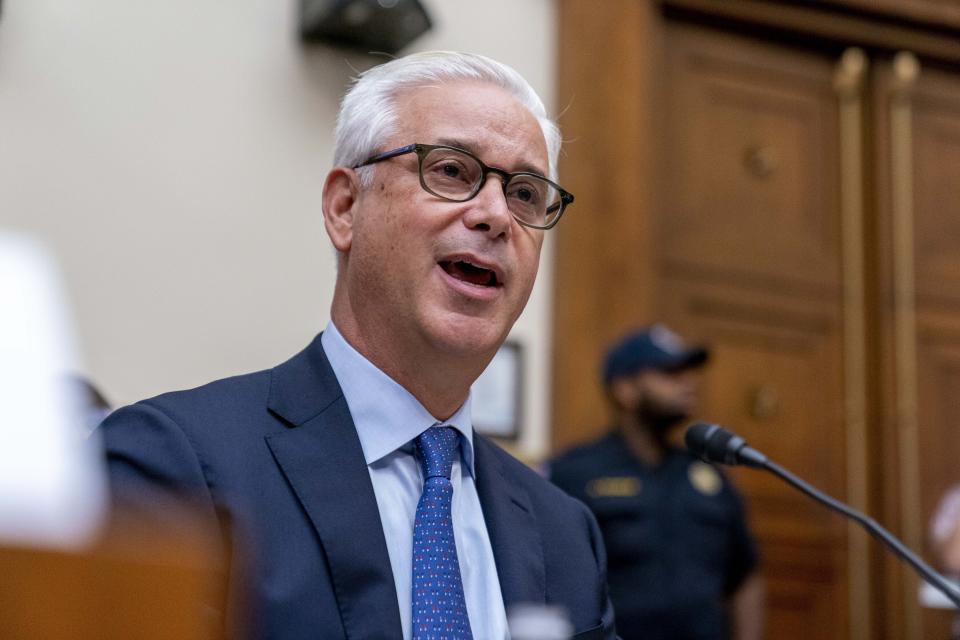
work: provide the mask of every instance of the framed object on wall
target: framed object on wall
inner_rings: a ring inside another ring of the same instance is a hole
[[[521,343],[508,340],[501,347],[488,366],[472,386],[472,419],[474,428],[481,434],[494,437],[514,440],[519,437],[522,423],[523,387],[523,352]]]

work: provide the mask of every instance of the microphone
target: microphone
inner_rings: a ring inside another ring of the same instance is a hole
[[[696,423],[689,427],[685,434],[685,443],[689,451],[699,458],[704,461],[729,465],[743,465],[762,469],[767,462],[766,456],[749,446],[743,438],[738,436],[716,424]]]
[[[732,465],[740,465],[764,469],[772,473],[811,498],[853,520],[889,547],[892,552],[908,564],[927,582],[943,593],[956,607],[960,610],[960,589],[930,567],[898,539],[874,520],[843,503],[825,494],[747,445],[746,440],[716,424],[696,423],[687,428],[684,440],[689,451],[705,462]]]

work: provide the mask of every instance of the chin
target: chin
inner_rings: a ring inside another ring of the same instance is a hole
[[[451,314],[441,320],[436,320],[426,329],[431,341],[439,350],[460,355],[464,357],[483,357],[490,358],[503,343],[509,330],[500,322],[483,318]]]

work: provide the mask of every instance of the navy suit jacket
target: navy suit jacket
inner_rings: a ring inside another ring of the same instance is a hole
[[[233,594],[243,593],[254,612],[254,637],[285,639],[314,638],[401,638],[401,624],[394,581],[373,488],[350,411],[318,337],[304,351],[271,370],[220,380],[196,389],[163,395],[117,410],[100,426],[107,452],[112,490],[120,498],[151,496],[151,505],[165,505],[169,496],[188,495],[199,501],[212,524],[223,530],[228,519],[238,532],[228,552],[245,567],[243,584],[232,584]],[[523,602],[563,605],[582,638],[613,638],[613,612],[607,595],[605,551],[595,520],[583,504],[571,498],[483,437],[474,435],[476,483],[494,555],[505,606]],[[228,606],[237,608],[237,596]],[[235,611],[223,615],[235,619]]]

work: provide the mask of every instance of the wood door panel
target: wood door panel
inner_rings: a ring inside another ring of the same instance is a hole
[[[812,284],[828,289],[836,284],[839,234],[837,188],[837,110],[832,85],[832,63],[828,60],[730,36],[721,36],[689,27],[676,27],[668,30],[666,132],[663,181],[667,186],[659,232],[662,259],[672,265],[694,265],[734,277],[744,273],[788,283]]]
[[[960,318],[941,310],[920,308],[917,319],[917,357],[919,365],[917,372],[918,399],[917,418],[918,449],[921,457],[916,469],[919,487],[919,504],[915,509],[917,518],[925,532],[940,499],[946,490],[960,481],[960,439],[957,421],[960,414]],[[924,608],[922,612],[922,627],[925,637],[948,638],[953,616],[950,611]],[[920,554],[934,566],[939,566],[927,536],[923,535]]]
[[[845,494],[845,444],[841,339],[840,332],[840,301],[809,300],[786,289],[776,296],[734,286],[663,277],[660,293],[660,317],[693,340],[709,343],[712,358],[706,371],[701,415],[739,432],[754,446],[839,498]]]
[[[880,519],[909,545],[932,561],[927,536],[930,516],[946,485],[960,481],[955,422],[960,388],[960,233],[956,192],[960,174],[955,168],[960,158],[960,85],[959,78],[920,67],[919,74],[907,73],[895,63],[881,60],[873,74],[877,138],[877,287],[880,304],[875,318],[878,334],[879,425],[882,430],[881,480],[884,514]],[[917,604],[916,577],[905,565],[886,557],[885,598],[892,626],[903,629],[903,638],[947,638],[944,613],[922,608]]]
[[[945,490],[960,482],[960,429],[957,424],[960,413],[960,318],[945,318],[941,315],[921,311],[918,316],[918,427],[919,449],[922,459],[918,469],[921,490],[919,510],[922,523],[928,522]],[[930,557],[929,545],[926,556]]]
[[[720,421],[729,425],[767,455],[793,467],[794,471],[830,492],[843,492],[842,479],[831,447],[842,446],[842,416],[830,409],[829,399],[837,395],[835,389],[828,388],[831,376],[822,375],[825,360],[829,361],[828,343],[825,339],[801,338],[799,347],[793,343],[796,338],[781,342],[754,327],[733,331],[721,329],[714,331],[713,352],[715,357],[708,376],[705,410]]]
[[[698,296],[685,297],[675,285],[673,297],[677,302],[663,314],[669,324],[684,327],[689,335],[708,336],[712,359],[705,373],[702,415],[739,433],[753,446],[825,491],[842,499],[845,494],[845,434],[843,422],[842,383],[838,354],[839,338],[835,330],[803,333],[795,329],[744,322],[737,317],[704,314]],[[807,529],[811,524],[828,528],[837,526],[832,516],[777,480],[755,471],[737,471],[737,478],[745,493],[757,499],[758,507],[773,520],[793,518],[785,528]],[[737,308],[732,302],[723,309]],[[745,310],[761,306],[755,302]],[[778,316],[788,313],[781,307]]]
[[[919,365],[917,373],[918,397],[917,419],[918,448],[921,458],[916,470],[919,487],[919,504],[915,508],[916,515],[911,514],[906,517],[916,517],[925,532],[941,497],[946,490],[960,481],[960,440],[957,420],[960,415],[960,319],[939,310],[924,310],[920,308],[917,319],[917,357]],[[921,614],[924,637],[949,638],[954,613],[946,610],[923,608]],[[922,536],[921,555],[934,566],[939,566],[927,535]]]
[[[830,546],[806,544],[769,544],[765,546],[764,575],[767,581],[767,607],[776,614],[769,616],[765,637],[770,639],[805,640],[812,638],[828,640],[839,636],[837,631],[846,628],[846,609],[838,604],[843,599],[834,586],[844,578],[837,575],[837,566],[844,566],[834,561],[835,552]]]
[[[703,415],[736,431],[759,450],[840,500],[846,497],[846,432],[843,397],[842,307],[837,98],[832,85],[833,61],[810,54],[679,24],[667,28],[665,77],[666,113],[663,140],[663,210],[657,221],[657,314],[683,334],[710,343],[713,357],[705,375]],[[737,468],[731,474],[747,500],[752,525],[760,543],[768,589],[768,638],[806,638],[813,623],[823,638],[847,638],[847,524],[770,474]]]
[[[915,220],[916,284],[919,303],[945,303],[960,306],[960,200],[960,81],[953,77],[926,71],[921,76],[913,98],[913,175]]]
[[[751,445],[829,494],[844,500],[846,493],[846,436],[844,420],[839,300],[810,299],[785,288],[777,295],[745,287],[685,277],[663,277],[660,292],[662,318],[685,334],[709,343],[712,358],[705,372],[702,417],[723,424],[746,438]],[[817,504],[772,475],[756,470],[740,468],[728,470],[746,500],[752,528],[760,543],[764,574],[768,587],[768,638],[806,638],[810,626],[797,626],[800,620],[818,624],[819,638],[846,638],[846,608],[836,606],[847,598],[847,523],[839,516]]]
[[[960,170],[960,78],[921,67],[915,82],[906,92],[897,95],[898,78],[893,64],[876,65],[876,111],[879,115],[878,211],[879,287],[882,304],[878,318],[882,338],[884,454],[885,522],[911,546],[933,562],[927,535],[929,520],[945,488],[960,481],[960,450],[955,423],[960,407],[960,210],[957,198]],[[890,561],[887,601],[901,610],[907,637],[945,637],[948,621],[943,612],[917,607],[915,576],[906,567]],[[909,131],[893,130],[893,109],[910,108]],[[902,166],[900,154],[906,154],[909,173],[895,175],[891,167]],[[903,283],[904,263],[913,266],[912,280]]]

